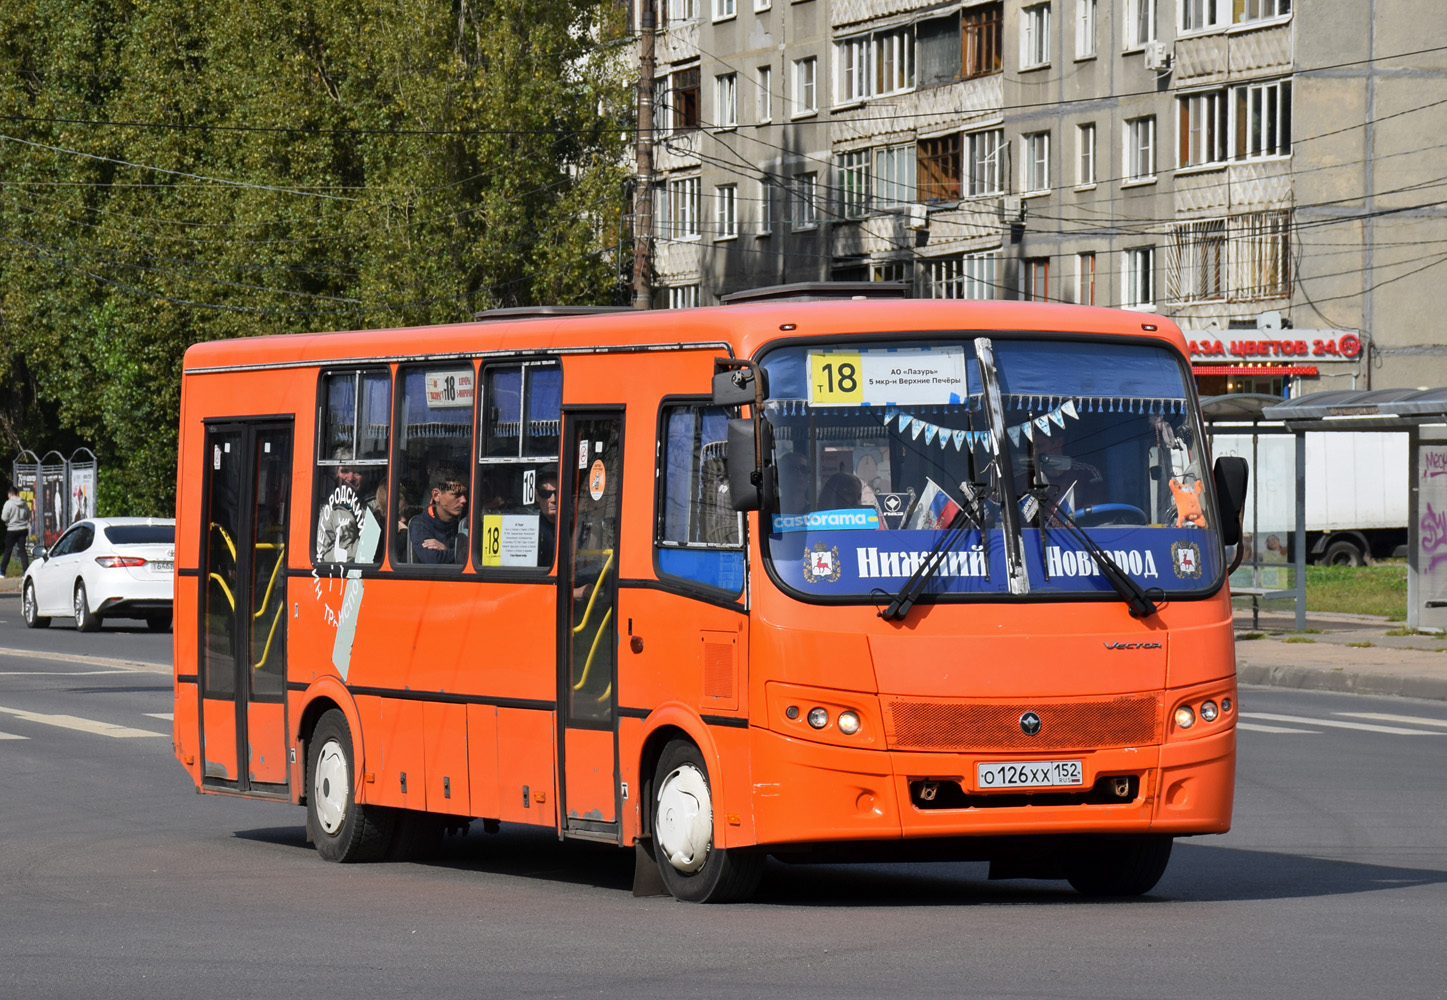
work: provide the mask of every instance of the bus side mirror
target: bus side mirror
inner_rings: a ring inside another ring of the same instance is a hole
[[[712,381],[712,403],[717,406],[732,407],[743,405],[756,405],[766,394],[763,371],[751,362],[720,358],[715,360],[716,372]]]
[[[754,419],[741,418],[728,420],[726,467],[732,509],[739,511],[759,510],[763,507],[766,495],[770,492],[765,485],[765,473],[757,447]],[[760,432],[767,437],[771,436],[769,424],[763,423]],[[765,446],[766,453],[772,449]]]
[[[1221,518],[1219,531],[1222,542],[1225,546],[1239,545],[1242,539],[1242,522],[1245,512],[1249,474],[1248,464],[1244,458],[1233,456],[1222,456],[1215,461],[1213,476]]]

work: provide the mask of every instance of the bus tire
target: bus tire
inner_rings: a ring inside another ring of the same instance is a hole
[[[381,807],[364,805],[356,801],[356,766],[350,729],[346,717],[340,710],[331,709],[320,717],[308,743],[307,792],[308,825],[317,851],[325,860],[343,863],[373,861],[383,858],[391,845],[395,819],[392,811]]]
[[[666,745],[657,764],[653,786],[653,826],[654,854],[665,886],[676,899],[691,902],[726,902],[746,900],[754,893],[762,875],[764,854],[716,848],[713,843],[713,803],[707,767],[697,747],[685,740],[674,740]]]
[[[1120,897],[1139,896],[1151,890],[1163,875],[1169,861],[1173,840],[1170,836],[1144,835],[1133,837],[1108,837],[1088,840],[1073,851],[1067,862],[1067,878],[1071,886],[1083,895],[1097,897]]]

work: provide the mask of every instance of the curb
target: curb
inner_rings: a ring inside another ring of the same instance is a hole
[[[1447,701],[1447,677],[1426,677],[1290,666],[1273,666],[1238,665],[1237,677],[1240,684],[1293,689],[1329,691],[1348,693],[1395,696],[1429,700]]]

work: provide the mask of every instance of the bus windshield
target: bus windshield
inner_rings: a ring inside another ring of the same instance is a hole
[[[974,337],[785,345],[762,357],[770,391],[763,414],[772,429],[776,483],[773,509],[764,512],[765,552],[775,580],[805,599],[886,603],[908,582],[935,599],[1124,596],[1127,588],[1160,597],[1210,593],[1219,585],[1223,553],[1212,523],[1215,509],[1200,430],[1182,359],[1159,345],[1043,334],[1026,337]]]

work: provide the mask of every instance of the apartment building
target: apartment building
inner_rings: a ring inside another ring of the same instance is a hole
[[[706,305],[735,290],[796,281],[876,280],[908,282],[917,296],[1046,300],[1120,307],[1169,316],[1188,331],[1203,393],[1447,385],[1447,342],[1431,321],[1447,306],[1447,225],[1435,135],[1447,134],[1447,30],[1424,0],[959,0],[658,0],[654,80],[654,304],[659,307]]]

